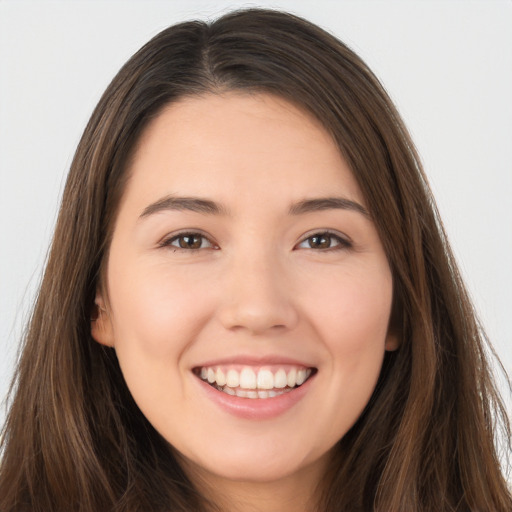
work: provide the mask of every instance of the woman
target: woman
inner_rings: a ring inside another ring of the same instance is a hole
[[[484,339],[452,257],[412,143],[387,95],[365,64],[339,41],[304,20],[277,11],[251,10],[229,14],[212,23],[187,22],[164,30],[128,61],[104,93],[82,137],[69,174],[47,269],[25,342],[4,438],[0,483],[0,510],[145,510],[242,510],[395,511],[510,510],[512,501],[498,463],[494,440],[501,427],[509,440],[508,423],[489,371]]]

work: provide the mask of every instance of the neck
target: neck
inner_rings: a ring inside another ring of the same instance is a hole
[[[294,473],[278,480],[266,481],[249,481],[225,479],[221,476],[208,473],[197,467],[192,468],[187,464],[186,472],[199,490],[214,506],[212,512],[219,510],[223,512],[313,512],[318,510],[317,506],[320,484],[325,471],[325,466],[317,464],[305,467]]]

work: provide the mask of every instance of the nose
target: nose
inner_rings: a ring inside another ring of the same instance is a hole
[[[285,331],[294,328],[298,321],[299,317],[297,309],[293,301],[293,290],[284,270],[271,255],[260,256],[254,255],[237,258],[236,261],[231,261],[225,275],[224,286],[220,292],[222,296],[222,304],[218,313],[222,324],[228,330],[244,330],[252,334],[262,334],[271,331]]]

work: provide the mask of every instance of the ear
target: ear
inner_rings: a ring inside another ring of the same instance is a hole
[[[114,337],[113,328],[110,315],[105,302],[100,292],[97,292],[93,311],[91,317],[91,335],[97,342],[105,346],[114,347]]]
[[[398,294],[396,290],[394,292],[387,334],[385,342],[385,351],[396,351],[401,345],[403,337],[403,313],[402,302],[399,294]]]
[[[388,332],[385,343],[385,350],[388,351],[394,351],[398,349],[400,345],[400,340],[398,335],[394,330]]]

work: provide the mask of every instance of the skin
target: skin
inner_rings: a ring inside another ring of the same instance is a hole
[[[118,213],[107,263],[106,294],[96,294],[100,314],[92,323],[92,334],[99,343],[115,347],[126,382],[142,412],[165,439],[175,447],[183,465],[198,487],[226,510],[307,510],[323,474],[332,448],[357,420],[374,390],[385,351],[397,349],[397,340],[388,330],[392,299],[392,277],[384,250],[370,217],[361,212],[367,207],[353,175],[329,135],[315,119],[280,98],[264,94],[227,93],[183,99],[168,106],[144,131],[129,169],[130,177]],[[268,356],[299,359],[318,370],[303,397],[283,414],[262,420],[236,417],[219,407],[202,392],[202,384],[192,370],[207,361],[240,356],[258,358]],[[151,207],[167,196],[198,197],[220,204],[218,213]],[[355,202],[362,209],[337,207],[290,213],[291,206],[307,199],[335,197]],[[176,234],[183,231],[203,234],[199,249],[180,249]],[[312,234],[334,233],[324,246],[312,245]]]

